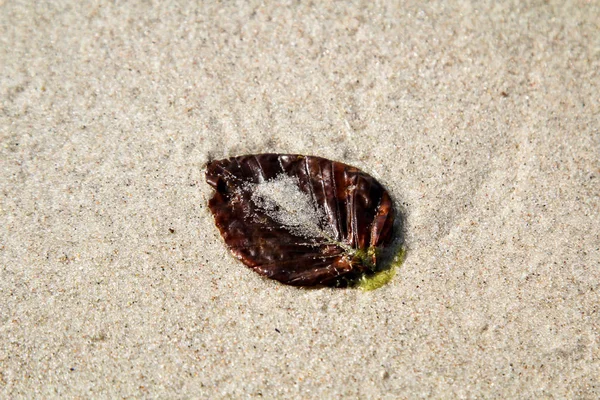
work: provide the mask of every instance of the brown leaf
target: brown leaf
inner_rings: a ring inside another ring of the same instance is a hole
[[[236,157],[210,162],[207,167],[206,180],[216,191],[208,205],[225,242],[235,256],[258,273],[286,284],[298,286],[347,286],[366,274],[371,274],[378,270],[377,257],[380,250],[391,242],[394,212],[389,194],[373,177],[349,165],[312,156],[277,154],[262,154]]]

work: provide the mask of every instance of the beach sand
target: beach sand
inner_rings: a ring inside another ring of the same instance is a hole
[[[70,1],[36,3],[0,1],[0,397],[5,398],[528,398],[599,398],[600,390],[600,4],[592,1],[498,4],[391,2],[336,3],[304,2],[193,5],[189,2],[95,2],[93,7]],[[385,184],[404,220],[406,259],[389,285],[370,292],[353,289],[299,289],[262,278],[234,258],[226,248],[206,204],[213,192],[204,179],[204,165],[211,159],[267,152],[317,155],[356,166]]]

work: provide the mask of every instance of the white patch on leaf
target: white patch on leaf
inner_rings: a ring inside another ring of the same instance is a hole
[[[329,242],[333,242],[334,233],[328,223],[325,213],[308,194],[300,190],[298,179],[284,174],[281,174],[267,181],[263,181],[252,186],[251,200],[259,210],[294,234],[308,238],[320,239]]]

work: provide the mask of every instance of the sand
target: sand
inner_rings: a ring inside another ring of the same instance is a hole
[[[194,5],[189,2],[34,2],[0,1],[0,397],[5,398],[554,398],[600,398],[600,4],[585,1],[493,3],[345,2],[234,3]],[[212,189],[204,182],[203,167],[208,160],[262,152],[313,154],[354,165],[377,178],[390,192],[405,221],[406,259],[391,283],[373,292],[337,289],[302,290],[262,278],[230,255],[206,205]]]

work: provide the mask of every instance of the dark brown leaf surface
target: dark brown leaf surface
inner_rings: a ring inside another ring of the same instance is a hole
[[[380,249],[391,242],[394,213],[389,194],[373,177],[351,166],[319,157],[281,154],[262,154],[234,157],[208,163],[206,174],[207,182],[217,191],[208,203],[224,241],[235,256],[258,273],[286,284],[301,286],[347,286],[365,274],[370,274],[377,270],[377,255]]]

